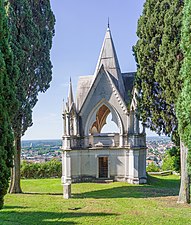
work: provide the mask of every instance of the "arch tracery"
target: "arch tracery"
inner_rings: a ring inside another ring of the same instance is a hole
[[[85,127],[85,135],[88,136],[89,134],[93,134],[97,133],[98,135],[101,131],[101,130],[106,123],[107,116],[111,113],[112,115],[112,120],[115,122],[121,132],[118,133],[123,134],[123,128],[122,121],[116,109],[107,102],[108,101],[102,100],[94,107],[88,117]]]

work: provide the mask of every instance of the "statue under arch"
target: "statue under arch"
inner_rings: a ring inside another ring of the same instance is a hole
[[[70,187],[72,182],[95,181],[101,179],[107,180],[108,179],[116,181],[124,181],[137,184],[146,183],[146,135],[144,129],[140,133],[139,126],[139,118],[137,114],[136,91],[134,87],[134,77],[135,73],[122,73],[120,69],[110,30],[108,26],[94,75],[90,76],[83,76],[79,78],[77,89],[77,97],[74,101],[71,80],[70,81],[68,98],[63,113],[64,130],[63,137],[63,143],[62,147],[63,153],[62,158],[63,162],[62,177],[62,182],[64,186],[64,198],[70,198]],[[112,119],[119,129],[119,133],[100,133],[106,122],[107,117],[111,112]]]

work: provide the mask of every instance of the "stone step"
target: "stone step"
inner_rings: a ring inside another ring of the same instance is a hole
[[[98,183],[111,183],[115,181],[111,179],[104,179],[98,178],[100,179],[97,179],[93,182]]]

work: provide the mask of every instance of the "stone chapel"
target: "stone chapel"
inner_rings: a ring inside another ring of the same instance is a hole
[[[64,197],[69,199],[70,195],[71,182],[95,181],[101,179],[105,180],[122,181],[137,184],[146,183],[147,179],[146,174],[146,137],[144,125],[141,132],[139,126],[139,119],[137,113],[136,95],[137,93],[134,87],[134,79],[135,73],[123,73],[121,72],[110,29],[108,25],[100,54],[94,74],[90,76],[83,76],[79,77],[76,98],[74,100],[71,79],[70,81],[68,98],[63,111],[63,122],[64,126],[62,152],[62,183],[64,187]],[[102,133],[102,128],[106,123],[106,119],[110,113],[112,116],[112,120],[118,127],[118,133]]]

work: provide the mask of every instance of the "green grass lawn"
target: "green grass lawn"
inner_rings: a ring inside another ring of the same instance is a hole
[[[4,209],[0,211],[0,224],[7,225],[37,225],[41,224],[46,225],[67,224],[65,225],[76,224],[90,224],[94,225],[101,224],[126,224],[143,224],[147,225],[164,224],[177,224],[184,225],[191,224],[191,207],[188,205],[176,204],[179,188],[179,178],[176,176],[168,176],[166,177],[149,177],[149,184],[145,185],[131,185],[126,183],[118,182],[107,184],[86,183],[78,184],[72,184],[72,198],[68,200],[63,199],[62,194],[62,187],[59,179],[50,179],[22,180],[22,184],[23,194],[12,195],[7,194],[5,198],[5,204]]]

